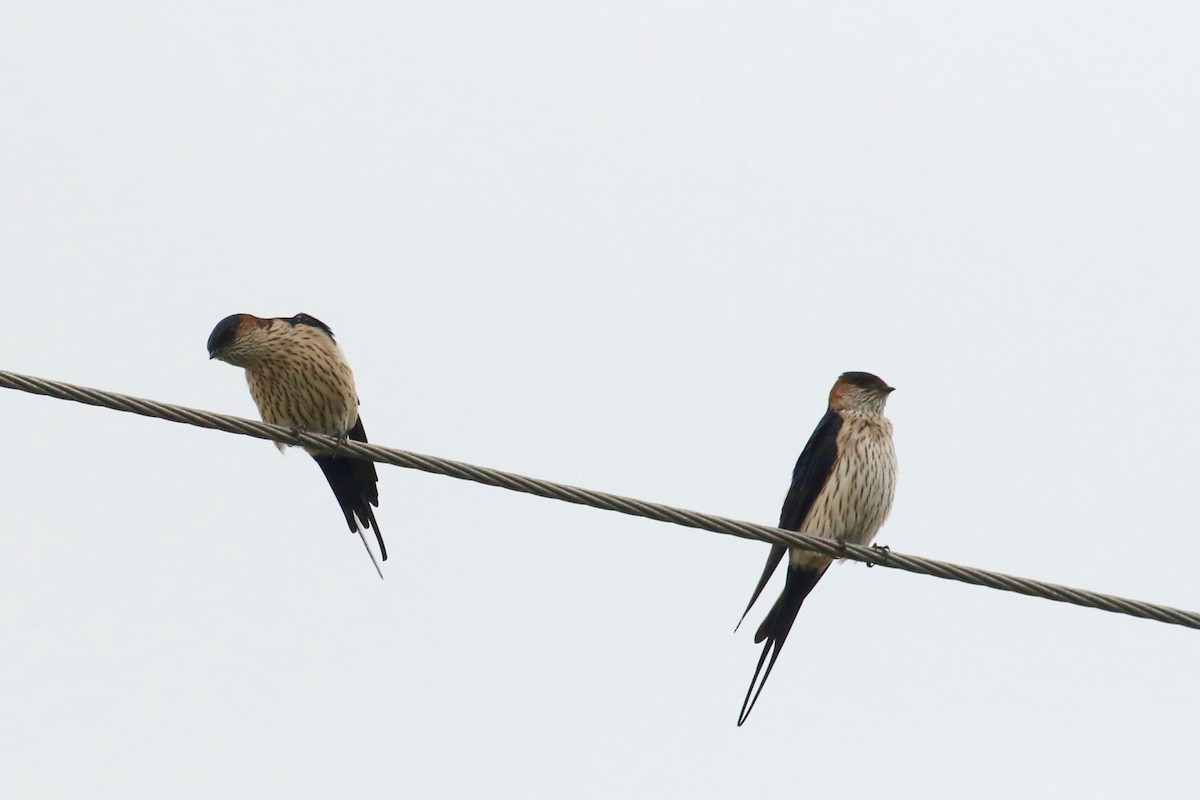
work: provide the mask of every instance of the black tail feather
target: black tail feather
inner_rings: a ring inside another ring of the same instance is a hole
[[[748,604],[735,628],[735,632],[739,629],[747,614],[762,592],[788,548],[783,545],[773,544],[762,574]]]
[[[382,560],[387,561],[387,550],[372,509],[379,504],[377,471],[374,462],[355,458],[340,457],[335,455],[322,454],[312,456],[322,470],[334,493],[351,531],[359,533],[359,525],[374,531],[379,547]],[[368,441],[360,418],[348,434],[349,439],[362,442]]]
[[[808,595],[825,573],[827,565],[817,570],[800,568],[789,565],[785,588],[756,632],[755,643],[766,640],[737,722],[738,726],[743,725],[757,701],[789,634],[799,610]]]

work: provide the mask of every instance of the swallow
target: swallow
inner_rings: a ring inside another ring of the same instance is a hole
[[[367,438],[358,410],[359,400],[351,370],[328,325],[303,312],[292,317],[261,318],[248,314],[233,314],[216,324],[207,342],[209,357],[244,368],[251,395],[264,422],[297,430],[367,443]],[[387,559],[386,547],[372,508],[378,506],[378,477],[374,462],[307,450],[318,464],[333,491],[351,531],[359,534],[380,578],[384,577],[364,534],[364,529],[374,530],[382,561]],[[282,453],[285,445],[276,443]]]
[[[853,544],[868,545],[887,518],[893,502],[897,469],[891,423],[884,415],[886,400],[894,389],[872,373],[846,372],[839,377],[830,391],[827,410],[799,456],[781,512],[779,528]],[[743,621],[786,553],[789,557],[784,589],[758,628],[753,641],[765,643],[739,715],[737,726],[744,724],[763,689],[803,603],[834,560],[828,556],[776,544],[772,547],[762,574],[742,616]]]

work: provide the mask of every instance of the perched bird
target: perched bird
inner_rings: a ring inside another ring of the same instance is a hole
[[[830,392],[828,408],[799,457],[794,470],[792,483],[784,502],[778,528],[861,545],[869,544],[887,517],[893,501],[897,465],[890,421],[883,415],[886,399],[893,389],[872,373],[848,372],[840,376]],[[824,555],[773,544],[764,571],[742,616],[743,621],[787,550],[789,557],[785,587],[755,634],[755,643],[766,641],[738,719],[739,727],[747,720],[787,638],[802,603],[827,570],[833,559]]]
[[[363,442],[368,440],[358,411],[359,402],[352,373],[328,325],[304,313],[288,318],[259,318],[249,314],[234,314],[218,322],[206,343],[210,357],[244,368],[251,394],[264,421],[297,430]],[[351,531],[359,534],[381,579],[383,575],[360,526],[374,530],[382,560],[387,560],[387,551],[371,506],[378,506],[377,472],[374,462],[310,451],[330,484]],[[282,453],[285,445],[276,443]]]

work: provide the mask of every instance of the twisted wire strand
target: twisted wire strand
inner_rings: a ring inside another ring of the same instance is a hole
[[[266,423],[0,370],[0,387],[201,427],[346,455],[572,503],[748,539],[763,541],[891,568],[1196,629],[1200,629],[1200,613],[891,551],[887,548],[842,543],[795,532],[535,478],[423,454],[354,441],[339,442],[333,437],[296,431]]]

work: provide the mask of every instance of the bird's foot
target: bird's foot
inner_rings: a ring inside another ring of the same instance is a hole
[[[890,547],[886,545],[872,544],[871,547],[880,557],[877,562],[866,562],[867,567],[873,567],[877,563],[886,563],[888,556],[890,553]]]

